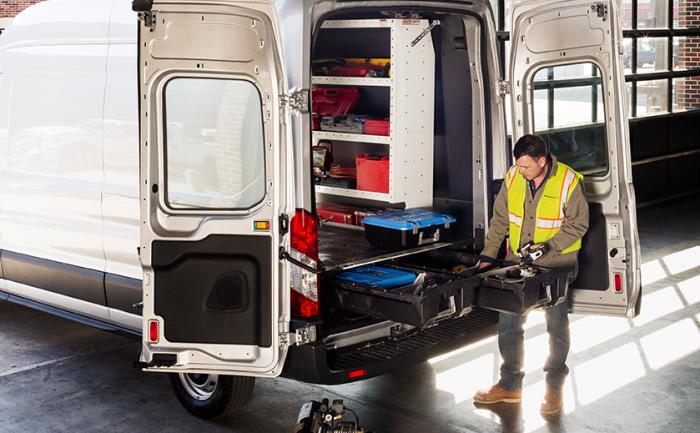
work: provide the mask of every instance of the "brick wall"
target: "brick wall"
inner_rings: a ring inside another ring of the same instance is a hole
[[[44,0],[0,0],[0,18],[10,18],[16,16],[20,12],[30,6]]]
[[[700,77],[688,77],[675,80],[675,98],[674,105],[679,109],[690,109],[700,107]],[[674,53],[678,60],[678,67],[682,69],[689,69],[700,68],[700,37],[686,37],[680,38],[678,46],[678,54]],[[679,0],[677,5],[678,11],[678,28],[700,28],[700,0]]]

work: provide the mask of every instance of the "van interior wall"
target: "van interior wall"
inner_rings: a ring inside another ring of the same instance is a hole
[[[435,72],[435,88],[433,210],[449,213],[458,219],[458,235],[469,237],[472,231],[472,86],[469,64],[469,57],[466,46],[463,17],[459,15],[434,15],[425,14],[423,18],[440,20],[440,25],[431,30],[436,59]],[[390,58],[390,34],[382,29],[364,29],[354,33],[352,42],[348,40],[347,32],[339,29],[321,29],[312,48],[312,58]],[[390,111],[388,89],[380,87],[366,87],[360,89],[360,98],[354,111],[376,117],[389,117]],[[352,165],[357,151],[335,145],[333,152],[335,162]],[[362,14],[362,16],[335,16],[330,19],[352,19],[385,18],[387,16]],[[365,153],[372,153],[382,148],[376,144],[362,144],[358,150]]]

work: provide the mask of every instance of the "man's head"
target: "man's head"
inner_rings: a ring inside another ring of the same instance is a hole
[[[547,168],[548,156],[548,150],[546,144],[540,137],[533,135],[523,135],[516,143],[513,151],[517,166],[520,173],[526,180],[531,181],[544,173]]]

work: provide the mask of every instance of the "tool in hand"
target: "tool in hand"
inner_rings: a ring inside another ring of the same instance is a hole
[[[545,244],[536,244],[531,241],[521,247],[518,251],[518,255],[521,259],[521,263],[527,265],[531,264],[542,257],[544,255],[550,250],[549,246]]]

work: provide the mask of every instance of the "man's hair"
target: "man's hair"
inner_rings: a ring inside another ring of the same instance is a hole
[[[537,160],[542,157],[547,157],[549,153],[548,147],[542,138],[534,135],[523,135],[516,143],[513,150],[513,153],[516,160],[525,155]]]

